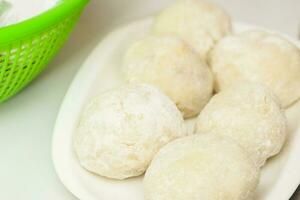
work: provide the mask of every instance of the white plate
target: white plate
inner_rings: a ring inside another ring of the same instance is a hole
[[[122,181],[116,181],[107,179],[88,172],[81,168],[73,151],[72,144],[72,136],[77,126],[79,117],[83,107],[89,99],[98,93],[122,84],[120,68],[121,66],[122,56],[129,45],[134,41],[143,36],[148,32],[152,19],[150,18],[129,25],[118,30],[112,33],[101,42],[94,50],[88,58],[76,76],[65,97],[58,116],[54,132],[52,148],[53,160],[56,171],[62,182],[74,195],[83,200],[143,200],[142,181],[142,177],[139,177]],[[300,102],[287,110],[287,114],[289,125],[289,138],[281,154],[271,159],[263,169],[260,184],[255,195],[257,200],[288,200],[300,182],[300,130],[298,130],[298,124],[300,121]],[[237,23],[234,26],[236,32],[240,32],[249,29],[258,27]],[[283,35],[299,47],[299,42]]]

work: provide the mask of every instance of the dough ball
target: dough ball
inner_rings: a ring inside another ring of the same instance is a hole
[[[210,55],[210,61],[209,61],[216,79],[216,90],[219,91],[237,83],[239,81],[249,81],[258,82],[267,86],[277,95],[284,107],[287,107],[299,99],[300,95],[300,52],[298,48],[286,40],[277,35],[257,30],[253,30],[232,36],[227,37],[220,41]]]
[[[249,152],[256,164],[256,165],[261,166],[265,163],[266,159],[278,153],[281,149],[284,143],[286,135],[286,119],[284,113],[281,109],[278,100],[270,91],[261,85],[248,83],[240,83],[239,86],[235,86],[216,94],[202,111],[197,119],[196,128],[196,133],[215,133],[230,137],[237,142]]]
[[[250,198],[254,192],[259,180],[259,170],[242,147],[229,138],[215,134],[199,134],[175,140],[164,147],[163,147],[155,157],[147,171],[144,179],[145,199],[148,200],[245,200]]]
[[[187,42],[198,52],[202,59],[206,60],[207,54],[211,49],[214,45],[217,42],[223,37],[231,33],[232,27],[230,18],[224,10],[217,6],[209,2],[202,0],[179,0],[172,5],[161,12],[157,17],[153,25],[153,32],[160,34],[175,34],[183,38]]]
[[[130,177],[137,176],[143,173],[150,163],[153,157],[162,146],[174,139],[185,135],[185,130],[181,114],[171,100],[157,89],[151,86],[143,84],[130,84],[102,94],[94,98],[87,106],[84,111],[80,121],[79,126],[74,138],[74,147],[81,165],[86,169],[97,174],[107,177],[117,179],[124,179]]]
[[[178,108],[183,114],[185,118],[192,117],[198,114],[209,100],[212,94],[213,88],[213,79],[211,71],[204,61],[203,63],[198,55],[183,42],[180,38],[173,36],[153,36],[148,36],[132,45],[126,53],[124,61],[124,68],[123,68],[126,80],[130,82],[145,82],[156,86],[171,98]]]

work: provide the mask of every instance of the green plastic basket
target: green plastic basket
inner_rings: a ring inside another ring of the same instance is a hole
[[[0,103],[17,93],[41,72],[57,52],[62,46],[80,15],[88,0],[63,0],[58,5],[47,11],[35,17],[17,24],[1,28],[0,29]]]

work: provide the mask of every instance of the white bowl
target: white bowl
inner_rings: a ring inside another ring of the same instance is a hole
[[[91,173],[83,169],[78,162],[72,146],[72,135],[76,129],[81,112],[83,107],[89,99],[98,93],[118,86],[122,84],[122,78],[120,69],[124,52],[131,43],[146,34],[153,19],[149,18],[141,21],[136,22],[115,31],[105,38],[93,51],[77,74],[66,95],[57,118],[56,125],[54,131],[52,147],[53,160],[56,171],[63,184],[76,196],[80,199],[85,200],[143,200],[142,181],[142,177],[133,178],[123,181],[117,181],[104,178]],[[299,157],[300,153],[300,131],[298,125],[300,121],[300,103],[297,103],[287,110],[287,114],[289,125],[289,137],[281,153],[277,156],[269,160],[267,164],[262,170],[262,177],[256,193],[256,200],[286,200],[290,198],[300,182],[300,161]],[[235,23],[234,28],[236,32],[241,32],[253,28],[261,28],[240,23]],[[281,35],[300,47],[299,42],[282,34]]]

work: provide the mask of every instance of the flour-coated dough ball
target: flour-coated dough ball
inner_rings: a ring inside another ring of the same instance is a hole
[[[178,0],[173,4],[169,7],[162,11],[156,18],[154,22],[152,30],[158,34],[175,34],[183,38],[191,46],[198,52],[202,59],[206,59],[208,53],[212,48],[221,38],[230,33],[232,29],[231,20],[227,13],[221,8],[211,3],[204,0]]]
[[[279,153],[284,143],[286,136],[286,116],[281,108],[278,100],[270,90],[258,84],[246,83],[238,83],[239,86],[235,86],[216,94],[198,116],[196,126],[196,132],[199,133],[222,134],[231,138],[237,142],[248,151],[250,155],[258,166],[262,166],[268,158]]]
[[[201,61],[200,57],[182,40],[175,36],[156,36],[152,35],[144,38],[133,44],[128,50],[125,56],[123,70],[127,81],[132,82],[142,82],[152,84],[159,88],[168,95],[182,112],[185,118],[192,117],[198,114],[210,99],[213,91],[213,78],[210,70],[206,63]]]
[[[143,84],[129,84],[102,94],[92,99],[85,109],[82,116],[76,133],[74,137],[74,147],[81,165],[86,169],[97,174],[107,177],[117,179],[124,179],[142,174],[146,169],[154,156],[162,146],[174,139],[185,135],[185,129],[183,125],[183,119],[179,111],[171,100],[157,89],[151,86]]]
[[[246,151],[234,141],[227,137],[220,135],[206,133],[208,134],[200,134],[178,139],[168,144],[160,150],[153,160],[145,175],[144,181],[145,197],[146,200],[245,200],[252,197],[259,180],[259,169],[249,157]]]
[[[284,107],[286,107],[290,105],[300,98],[300,51],[296,46],[280,36],[275,34],[257,30],[251,30],[235,35],[227,37],[220,41],[216,46],[210,55],[210,61],[209,61],[216,79],[216,90],[219,91],[236,84],[239,81],[246,80],[256,82],[267,85],[277,95]]]

